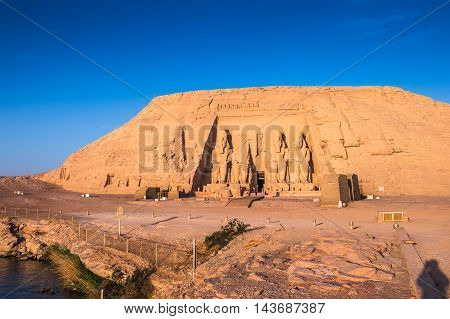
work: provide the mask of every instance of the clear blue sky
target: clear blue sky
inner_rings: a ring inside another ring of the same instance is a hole
[[[2,3],[6,2],[150,97],[157,95],[189,90],[274,85],[320,85],[446,1],[444,0],[412,1],[284,1],[280,0],[266,1],[114,1],[0,0],[0,175],[30,174],[58,167],[68,155],[131,119],[148,101],[63,45]],[[329,84],[334,85],[390,85],[400,87],[450,103],[450,3],[443,8],[399,37]]]

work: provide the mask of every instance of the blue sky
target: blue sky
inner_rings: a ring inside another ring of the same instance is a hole
[[[0,175],[28,174],[49,170],[60,165],[68,155],[119,126],[130,119],[149,101],[113,78],[47,34],[2,3],[7,3],[144,93],[147,97],[189,90],[274,85],[320,85],[442,4],[446,1],[360,1],[354,0],[332,1],[233,1],[114,1],[0,0]],[[450,3],[333,81],[328,85],[392,85],[450,103]]]

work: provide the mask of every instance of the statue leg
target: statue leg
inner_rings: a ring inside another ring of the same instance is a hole
[[[222,184],[226,183],[227,173],[227,165],[226,163],[218,165],[220,169],[219,174],[219,183],[223,183]]]
[[[298,162],[296,162],[295,169],[295,183],[301,183],[301,167],[300,169],[301,164]]]
[[[278,163],[274,162],[271,162],[270,168],[271,170],[270,174],[271,178],[271,183],[277,183],[279,182],[278,175]]]
[[[235,163],[233,166],[233,174],[234,178],[233,182],[236,183],[240,183],[241,181],[241,176],[240,178],[241,172],[241,168],[239,164]]]
[[[305,164],[301,164],[300,167],[300,173],[301,179],[301,183],[308,183],[308,169]]]
[[[287,166],[285,161],[281,161],[279,165],[279,169],[278,180],[281,182],[286,182],[286,175],[287,169],[286,171]]]
[[[247,183],[248,181],[248,176],[249,172],[248,171],[248,166],[244,164],[244,165],[241,166],[241,173],[240,171],[241,177],[241,182],[243,183]]]

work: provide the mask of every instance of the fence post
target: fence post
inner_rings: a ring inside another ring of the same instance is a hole
[[[48,222],[50,219],[50,208],[48,211]]]
[[[158,265],[158,244],[156,244],[155,247],[155,266],[157,269]]]
[[[103,299],[104,299],[104,289],[101,289],[100,298]]]
[[[72,215],[71,219],[72,225],[73,227],[74,221],[74,217]]]
[[[349,225],[350,230],[353,230],[354,228],[354,223],[355,222],[351,221],[350,220]]]
[[[197,262],[197,251],[196,242],[196,238],[193,238],[193,271],[192,275],[193,277],[193,281],[195,278],[195,274]]]
[[[140,248],[139,253],[139,257],[142,257],[142,242],[140,242]]]
[[[106,247],[106,232],[103,232],[103,246]]]
[[[127,239],[126,242],[126,253],[129,253],[129,239]]]
[[[36,211],[36,220],[40,219],[39,218],[39,208],[37,208]]]
[[[81,224],[78,225],[79,239],[81,239]]]

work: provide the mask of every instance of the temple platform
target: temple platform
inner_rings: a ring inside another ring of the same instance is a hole
[[[202,191],[193,192],[195,197],[204,198],[236,198],[245,197],[249,195],[248,185],[244,184],[234,183],[230,183],[228,184],[208,184],[204,186]]]
[[[285,191],[280,194],[281,197],[285,196],[302,197],[320,197],[321,195],[321,191]]]

